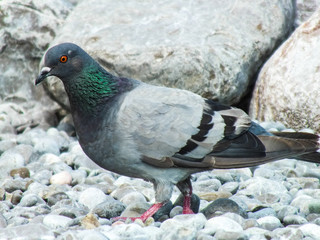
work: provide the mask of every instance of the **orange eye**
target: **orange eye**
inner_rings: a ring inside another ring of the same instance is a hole
[[[67,62],[68,58],[66,55],[64,55],[60,57],[60,62],[63,63]]]

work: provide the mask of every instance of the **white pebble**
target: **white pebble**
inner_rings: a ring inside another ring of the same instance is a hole
[[[72,177],[70,173],[66,171],[61,171],[63,172],[60,172],[54,175],[50,178],[50,183],[53,184],[61,185],[66,184],[70,185],[72,181]]]

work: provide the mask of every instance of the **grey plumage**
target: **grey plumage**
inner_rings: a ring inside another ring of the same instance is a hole
[[[262,130],[257,124],[253,124],[247,114],[239,109],[222,105],[185,90],[154,86],[135,80],[113,76],[105,70],[78,46],[70,43],[64,43],[49,49],[45,56],[44,67],[36,81],[36,85],[48,76],[53,75],[59,77],[63,82],[69,98],[73,117],[80,144],[85,152],[92,160],[105,169],[124,175],[132,177],[142,178],[153,183],[155,190],[157,203],[164,203],[170,199],[173,186],[177,185],[185,196],[189,196],[191,192],[189,176],[193,173],[216,168],[229,168],[255,166],[267,162],[283,158],[299,156],[302,160],[320,162],[317,154],[318,146],[318,136],[310,134],[275,136]]]

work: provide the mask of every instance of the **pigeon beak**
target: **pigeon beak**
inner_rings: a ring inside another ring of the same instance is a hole
[[[35,85],[37,85],[43,81],[43,80],[49,76],[50,76],[50,72],[52,69],[48,67],[43,67],[41,70],[40,74],[39,75],[35,81]]]

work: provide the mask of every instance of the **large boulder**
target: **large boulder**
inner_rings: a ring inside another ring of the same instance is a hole
[[[320,10],[319,8],[309,20],[303,23],[266,63],[260,73],[254,92],[250,108],[250,116],[262,121],[279,121],[294,129],[311,128],[319,132],[320,128],[320,60],[319,56],[320,48]]]
[[[91,0],[80,2],[69,16],[61,30],[51,45],[68,41],[76,43],[82,47],[112,73],[118,75],[137,79],[155,84],[187,89],[206,97],[216,99],[224,103],[230,104],[237,103],[246,92],[248,87],[253,83],[253,77],[261,65],[279,43],[290,33],[294,18],[294,5],[292,0],[255,1],[217,0],[191,1],[177,0],[142,1],[138,0],[127,1],[123,0]],[[51,80],[46,86],[63,105],[68,106],[63,89],[62,84]]]
[[[314,12],[319,8],[320,4],[320,0],[296,0],[296,12],[295,25],[298,26],[309,19]]]
[[[56,29],[63,23],[65,18],[73,7],[73,5],[67,1],[61,0],[52,1],[34,0],[28,0],[24,1],[18,0],[2,0],[0,3],[0,100],[8,100],[11,98],[20,98],[20,101],[25,101],[41,95],[39,91],[35,91],[32,85],[37,74],[40,60],[44,51],[48,46],[50,42],[54,39]]]

